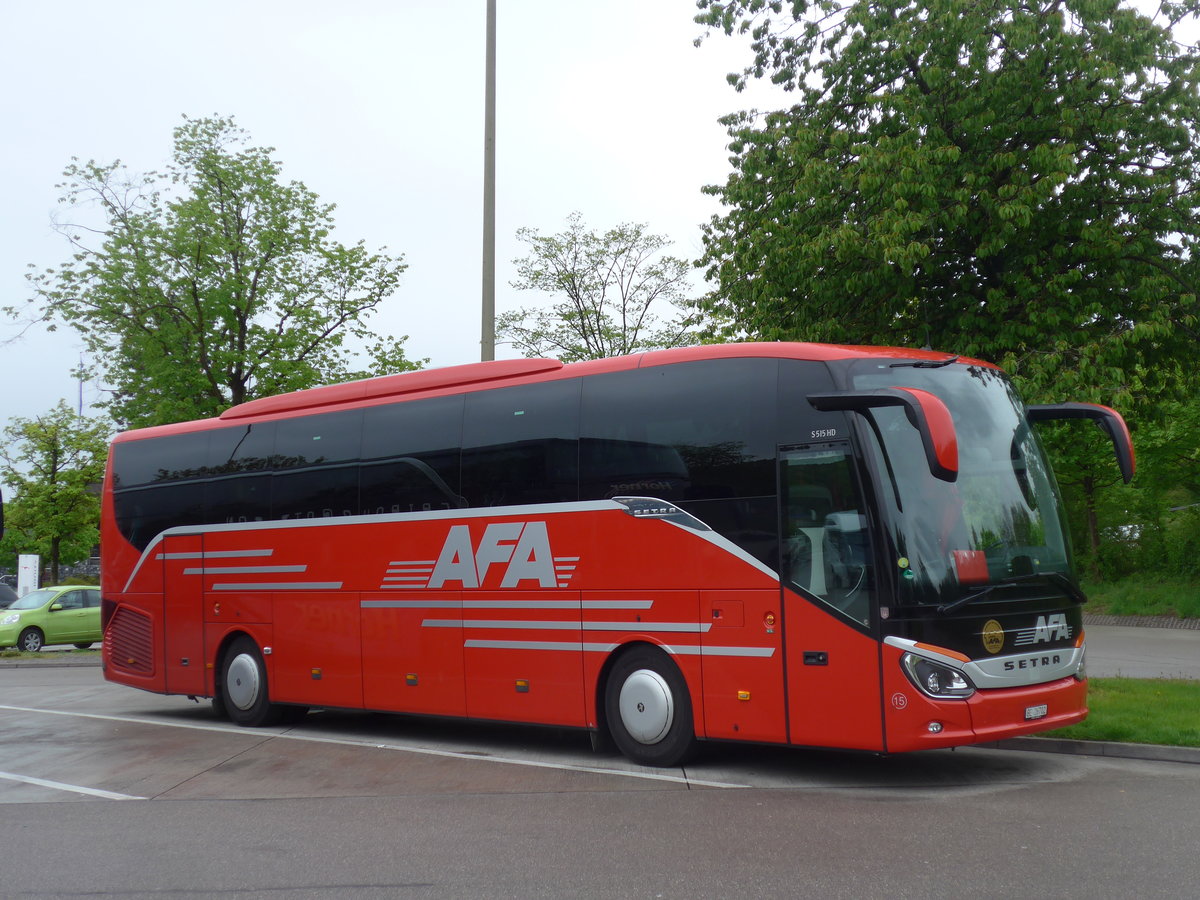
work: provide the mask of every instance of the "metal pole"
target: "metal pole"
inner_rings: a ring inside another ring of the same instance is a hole
[[[486,41],[484,167],[482,297],[481,361],[495,360],[495,118],[496,87],[495,80],[496,52],[496,0],[487,0]]]

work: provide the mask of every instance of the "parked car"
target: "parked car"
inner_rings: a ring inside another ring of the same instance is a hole
[[[0,581],[0,610],[7,609],[9,605],[17,599],[17,595],[15,590],[6,584]]]
[[[100,593],[98,588],[74,586],[53,586],[31,592],[13,602],[6,610],[0,611],[0,647],[15,646],[20,650],[36,652],[46,645],[70,643],[83,650],[101,639],[100,610]]]

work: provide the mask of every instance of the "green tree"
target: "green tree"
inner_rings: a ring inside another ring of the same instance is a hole
[[[33,552],[41,556],[57,584],[60,565],[75,563],[88,557],[99,538],[100,490],[112,427],[104,420],[77,416],[62,400],[50,413],[32,419],[16,418],[6,427],[0,457],[3,461],[0,478],[11,490],[5,510],[4,556]]]
[[[793,107],[767,114],[741,113],[727,117],[734,171],[725,184],[707,189],[729,209],[707,224],[703,264],[714,289],[704,304],[727,335],[930,346],[994,360],[1020,376],[1029,395],[1126,403],[1137,371],[1148,394],[1170,388],[1162,362],[1192,355],[1198,335],[1196,285],[1200,284],[1197,126],[1200,122],[1200,54],[1173,41],[1170,26],[1200,10],[1199,0],[1163,3],[1156,21],[1115,0],[1036,0],[1007,4],[944,0],[858,0],[846,3],[766,0],[699,0],[698,23],[750,37],[754,62],[730,80],[739,88],[752,78],[768,78],[797,97]]]
[[[682,346],[693,341],[694,318],[688,313],[688,262],[663,253],[670,246],[667,238],[649,233],[643,224],[623,223],[601,234],[587,229],[579,212],[568,217],[566,231],[547,237],[530,228],[519,229],[517,238],[530,246],[530,254],[515,261],[519,276],[511,285],[517,289],[542,291],[556,298],[549,310],[526,306],[503,314],[497,320],[497,333],[528,357],[553,356],[567,362],[627,354],[650,349]],[[664,321],[650,307],[656,304],[655,310],[673,306],[670,317]]]
[[[347,247],[331,238],[333,208],[297,181],[284,182],[272,148],[248,146],[248,135],[229,118],[187,119],[174,132],[174,159],[165,172],[130,178],[120,163],[73,162],[65,171],[62,202],[86,219],[89,209],[98,209],[103,224],[91,229],[82,221],[59,226],[75,248],[71,259],[56,269],[30,274],[38,320],[67,323],[80,332],[111,397],[105,404],[117,422],[138,427],[213,415],[246,400],[368,374],[349,371],[355,345],[369,345],[370,374],[385,374],[419,367],[404,357],[403,340],[376,339],[365,321],[394,290],[405,267],[400,258],[367,251],[362,242]]]

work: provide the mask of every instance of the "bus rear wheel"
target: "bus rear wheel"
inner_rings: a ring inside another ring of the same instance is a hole
[[[279,718],[279,707],[269,702],[267,673],[261,654],[256,645],[250,638],[243,636],[235,639],[227,649],[222,661],[220,694],[223,711],[235,724],[253,727],[274,724]]]
[[[610,732],[617,746],[625,756],[643,765],[666,767],[681,765],[694,755],[696,748],[691,702],[685,679],[674,662],[661,650],[648,646],[639,646],[621,655],[615,662],[607,680],[605,692],[605,712]]]

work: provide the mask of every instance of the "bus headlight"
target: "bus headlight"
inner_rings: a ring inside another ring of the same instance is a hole
[[[921,692],[936,699],[961,699],[969,697],[975,692],[975,688],[963,673],[946,665],[934,662],[911,653],[907,653],[902,657],[901,662],[909,678]]]

